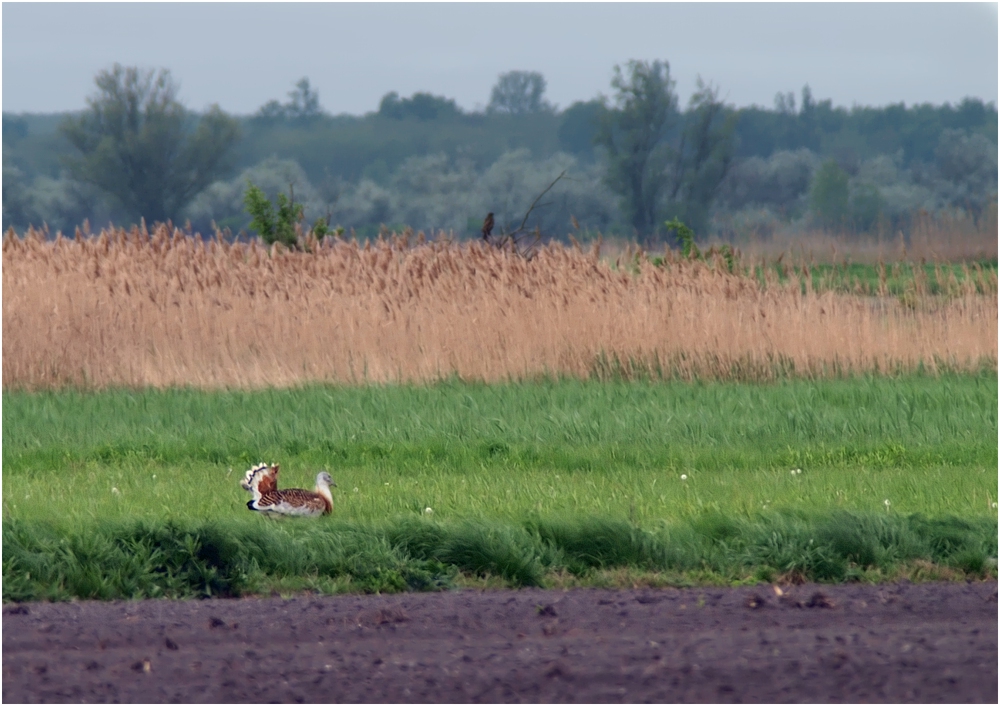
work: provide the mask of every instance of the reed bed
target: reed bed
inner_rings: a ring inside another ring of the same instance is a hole
[[[978,260],[996,260],[998,256],[998,229],[997,206],[995,202],[990,204],[978,218],[962,212],[932,214],[924,212],[915,213],[908,226],[909,238],[885,225],[871,233],[846,235],[817,230],[780,229],[763,237],[759,234],[752,233],[738,244],[749,259],[774,259],[790,253],[800,259],[830,264],[844,262],[873,264],[889,261],[907,261],[954,262]]]
[[[97,236],[49,239],[33,229],[22,238],[9,231],[3,241],[3,386],[9,389],[140,387],[260,388],[318,382],[344,383],[430,381],[450,376],[490,382],[547,375],[696,377],[766,380],[782,375],[817,376],[946,367],[955,371],[997,365],[997,282],[995,271],[967,267],[962,278],[950,278],[946,294],[929,295],[918,277],[905,297],[831,291],[766,268],[753,277],[719,256],[693,261],[668,252],[662,260],[633,255],[618,263],[602,260],[598,245],[588,249],[550,244],[530,260],[476,242],[461,244],[394,236],[364,243],[327,239],[303,252],[214,239],[207,242],[162,225],[154,229],[105,229]]]

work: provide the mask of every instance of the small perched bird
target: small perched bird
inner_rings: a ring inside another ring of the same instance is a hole
[[[250,469],[241,485],[255,496],[247,504],[248,509],[270,515],[317,516],[328,514],[332,511],[333,502],[330,487],[336,485],[329,473],[323,471],[317,475],[316,486],[313,491],[295,488],[282,490],[277,489],[277,464],[269,467],[265,463]]]
[[[482,230],[481,229],[483,240],[488,240],[494,226],[494,216],[493,212],[489,212],[486,217],[483,223]]]

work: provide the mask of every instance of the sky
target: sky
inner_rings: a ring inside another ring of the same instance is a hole
[[[326,112],[360,114],[376,110],[382,96],[393,90],[405,97],[420,90],[454,99],[465,110],[482,110],[500,73],[512,70],[540,71],[547,80],[547,99],[561,108],[611,92],[612,67],[632,59],[668,61],[679,97],[686,103],[699,77],[716,85],[727,104],[773,107],[775,94],[810,87],[815,98],[843,106],[958,102],[968,95],[996,103],[998,90],[998,4],[631,3],[2,3],[2,110],[12,112],[52,112],[82,109],[95,90],[94,75],[116,63],[169,70],[180,87],[179,99],[191,109],[202,110],[215,103],[233,114],[250,114],[272,98],[284,102],[295,81],[308,76]]]

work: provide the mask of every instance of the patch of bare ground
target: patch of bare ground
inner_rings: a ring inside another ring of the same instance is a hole
[[[248,702],[738,702],[997,702],[997,585],[995,581],[875,585],[798,585],[692,589],[461,591],[433,594],[247,599],[227,601],[162,601],[7,605],[3,617],[3,701]]]

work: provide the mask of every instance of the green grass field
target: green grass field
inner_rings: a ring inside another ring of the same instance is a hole
[[[995,575],[997,528],[997,375],[991,372],[975,375],[879,377],[818,381],[789,380],[769,385],[556,381],[487,385],[445,382],[430,386],[334,387],[215,393],[190,390],[29,393],[3,393],[4,598],[188,594],[310,587],[320,590],[397,590],[471,580],[529,584],[575,581],[634,581],[639,574],[667,581],[736,581],[789,572],[826,580],[891,574],[893,567],[918,562]],[[247,511],[239,479],[257,461],[280,462],[282,487],[311,487],[317,471],[326,468],[336,479],[334,518],[272,521]],[[118,567],[107,576],[92,565]]]
[[[997,259],[961,263],[916,264],[908,262],[886,264],[881,275],[877,265],[853,263],[808,265],[808,269],[814,290],[831,290],[845,293],[862,292],[870,294],[878,293],[883,285],[885,293],[891,296],[900,296],[915,288],[918,276],[928,295],[944,295],[971,276],[976,284],[978,293],[983,294],[993,288],[989,283],[990,276],[995,280],[997,272]],[[799,278],[805,287],[805,267],[792,266],[789,273]],[[758,278],[762,274],[757,267]],[[783,274],[780,279],[786,279]]]
[[[832,291],[842,293],[882,294],[897,297],[909,294],[919,285],[925,293],[933,296],[954,294],[970,277],[977,293],[982,294],[995,290],[998,267],[997,259],[982,259],[961,263],[940,263],[888,262],[883,265],[843,262],[837,264],[825,263],[804,264],[793,259],[789,263],[772,262],[762,265],[741,261],[736,265],[737,271],[753,275],[761,284],[765,283],[768,275],[783,284],[794,278],[799,281],[802,291],[806,291],[808,275],[813,291]],[[662,265],[663,258],[653,256],[650,261]],[[625,265],[635,271],[637,259]]]

